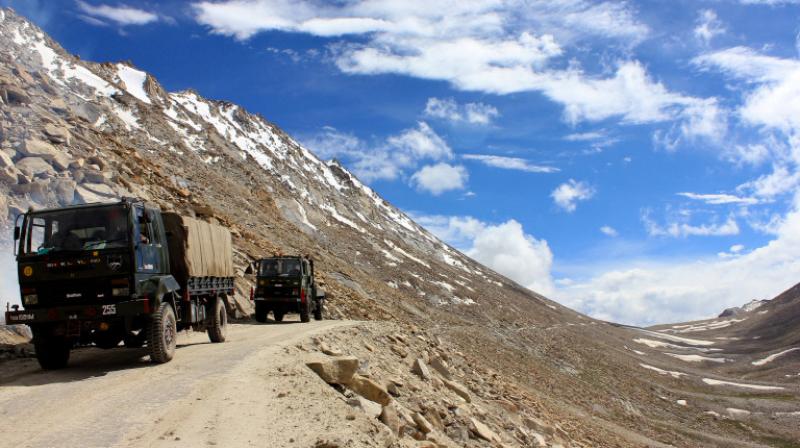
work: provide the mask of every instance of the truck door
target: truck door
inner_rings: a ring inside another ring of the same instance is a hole
[[[163,226],[161,223],[160,214],[151,209],[136,205],[135,210],[134,243],[136,250],[137,272],[142,273],[150,273],[154,274],[165,273],[168,271],[167,260],[165,256],[165,239]]]

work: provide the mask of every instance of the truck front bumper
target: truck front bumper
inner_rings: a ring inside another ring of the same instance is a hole
[[[10,311],[5,312],[6,324],[35,324],[68,321],[82,321],[101,320],[119,317],[132,317],[151,313],[149,299],[136,299],[110,304],[64,306],[38,309]]]

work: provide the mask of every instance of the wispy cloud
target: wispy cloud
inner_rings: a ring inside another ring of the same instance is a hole
[[[439,162],[453,159],[454,155],[451,148],[444,139],[440,136],[425,122],[419,122],[416,127],[406,129],[381,141],[372,144],[364,141],[352,134],[342,132],[332,127],[325,127],[319,133],[299,138],[303,143],[323,158],[341,158],[358,177],[366,182],[378,180],[394,180],[402,177],[425,161]]]
[[[610,226],[606,225],[605,225],[600,228],[601,233],[602,233],[607,236],[613,237],[617,237],[619,235],[617,230]]]
[[[424,113],[426,116],[446,120],[455,123],[467,123],[477,125],[489,125],[500,115],[498,110],[493,106],[482,103],[472,103],[460,104],[452,98],[441,99],[433,97],[428,99]]]
[[[103,4],[91,4],[85,1],[77,0],[76,4],[79,10],[85,14],[84,19],[89,23],[97,25],[107,24],[111,22],[118,25],[127,26],[144,25],[159,21],[159,15],[153,12],[129,6],[122,4],[114,6]]]
[[[714,222],[697,225],[689,223],[687,217],[683,217],[679,220],[673,220],[669,221],[663,225],[658,224],[654,220],[650,218],[650,214],[647,210],[642,216],[642,221],[649,236],[667,236],[675,238],[683,238],[693,236],[726,236],[737,235],[741,232],[738,224],[733,216],[729,216],[724,222]]]
[[[694,31],[695,36],[705,45],[708,45],[714,37],[724,34],[726,30],[714,11],[710,9],[700,10],[697,21],[697,25]]]
[[[681,192],[676,194],[691,199],[704,202],[711,205],[735,204],[750,205],[757,204],[760,202],[758,199],[750,197],[743,197],[727,194],[701,194],[689,192]]]
[[[513,157],[491,155],[473,154],[462,155],[462,159],[478,161],[488,166],[497,168],[522,171],[532,173],[554,173],[560,171],[558,168],[544,165],[536,165],[525,159]]]

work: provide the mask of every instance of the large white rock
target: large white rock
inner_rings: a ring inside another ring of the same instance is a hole
[[[17,162],[16,167],[18,170],[30,177],[40,174],[46,173],[47,174],[54,174],[55,172],[50,163],[40,157],[26,157]]]

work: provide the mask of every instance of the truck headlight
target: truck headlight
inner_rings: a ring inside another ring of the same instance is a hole
[[[131,293],[130,292],[128,287],[122,287],[118,288],[112,288],[112,296],[127,296]]]
[[[38,295],[36,294],[28,294],[23,297],[25,306],[26,305],[34,305],[38,304]]]

